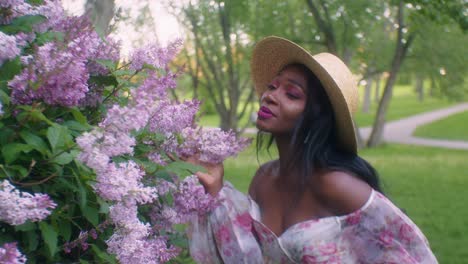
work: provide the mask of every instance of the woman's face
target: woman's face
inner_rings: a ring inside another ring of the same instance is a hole
[[[307,95],[306,90],[308,86],[306,73],[299,66],[288,66],[277,75],[269,84],[267,88],[261,97],[260,107],[256,124],[258,129],[263,131],[272,133],[273,135],[290,134],[299,118],[304,111],[307,99]]]

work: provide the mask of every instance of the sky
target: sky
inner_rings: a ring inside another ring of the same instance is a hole
[[[135,33],[133,29],[128,25],[120,24],[116,32],[112,35],[122,43],[122,55],[126,56],[132,48],[136,46],[135,40],[142,37],[145,43],[156,41],[163,45],[174,39],[183,37],[183,30],[175,18],[170,14],[167,11],[163,6],[160,1],[150,1],[150,7],[156,28],[155,29],[156,32],[153,31],[144,33]],[[81,15],[84,11],[85,0],[62,0],[63,7],[70,15]],[[136,16],[138,7],[142,5],[136,1],[115,0],[116,7],[120,7],[131,8],[131,16]]]

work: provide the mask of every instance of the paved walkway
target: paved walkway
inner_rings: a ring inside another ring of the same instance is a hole
[[[383,140],[387,142],[408,144],[441,147],[455,149],[464,149],[468,150],[468,141],[441,140],[435,139],[421,138],[413,136],[412,135],[415,129],[419,126],[424,125],[460,112],[468,111],[468,103],[463,103],[454,106],[419,114],[395,121],[391,121],[386,123],[384,130]],[[360,128],[361,135],[364,139],[368,138],[371,131],[370,127]],[[467,125],[467,134],[468,132],[468,123]]]
[[[394,121],[387,122],[384,129],[383,141],[387,142],[417,145],[431,146],[455,149],[464,149],[468,150],[468,141],[441,140],[415,137],[411,135],[418,126],[424,125],[460,112],[468,111],[468,103],[462,103],[457,105],[416,115],[406,118]],[[360,132],[362,137],[367,140],[371,131],[371,127],[366,127],[364,128],[360,128]],[[256,133],[256,128],[249,128],[244,132],[251,133]],[[468,123],[467,125],[467,134],[468,132]]]

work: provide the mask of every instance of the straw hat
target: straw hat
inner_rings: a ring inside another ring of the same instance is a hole
[[[273,36],[265,38],[256,44],[252,54],[251,67],[252,76],[256,91],[259,96],[266,90],[268,84],[278,73],[285,65],[296,63],[303,64],[311,70],[321,82],[328,96],[334,111],[337,129],[338,138],[341,143],[340,147],[353,153],[357,153],[357,142],[352,118],[352,114],[357,110],[358,102],[358,93],[356,80],[348,68],[339,58],[332,54],[328,53],[321,53],[313,56],[307,51],[298,45],[286,39]]]

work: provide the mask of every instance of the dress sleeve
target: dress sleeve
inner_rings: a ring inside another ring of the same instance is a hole
[[[366,208],[352,214],[345,219],[343,225],[348,226],[343,229],[353,253],[360,263],[395,263],[408,264],[423,263],[427,264],[438,263],[430,248],[429,244],[425,236],[415,224],[398,208],[384,196],[374,190],[372,200]]]
[[[190,253],[194,260],[198,263],[263,263],[261,251],[253,231],[252,218],[250,214],[250,201],[246,195],[236,190],[230,183],[226,182],[218,195],[219,204],[210,214],[200,217],[196,217],[189,223],[188,234]]]

